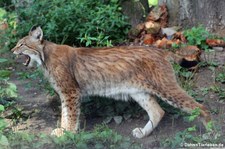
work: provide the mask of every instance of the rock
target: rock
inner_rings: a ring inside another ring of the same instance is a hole
[[[117,124],[121,124],[121,123],[123,119],[123,117],[121,116],[114,116],[113,118],[116,123]]]
[[[225,49],[222,47],[213,47],[213,50],[220,52],[221,52]]]
[[[167,36],[168,39],[172,39],[172,37],[177,31],[172,27],[168,27],[170,28],[161,28],[161,32],[162,34]]]

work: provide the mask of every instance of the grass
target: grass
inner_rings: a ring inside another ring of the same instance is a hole
[[[101,149],[140,149],[141,145],[131,141],[128,137],[123,137],[117,133],[107,127],[103,125],[98,125],[94,130],[89,132],[85,131],[82,131],[78,134],[74,134],[70,132],[66,132],[65,135],[64,135],[60,137],[56,137],[43,134],[35,135],[22,132],[12,133],[12,132],[6,135],[8,143],[7,143],[2,147],[9,148],[13,148],[26,149],[30,148],[35,149],[67,149],[71,148],[82,149],[90,148]]]
[[[3,117],[0,117],[0,147],[5,148],[35,148],[51,149],[84,148],[110,148],[114,149],[133,148],[142,148],[142,146],[132,141],[128,137],[124,137],[115,132],[111,129],[104,125],[97,126],[93,131],[82,131],[78,134],[73,134],[68,132],[63,136],[58,138],[44,134],[32,134],[24,132],[13,132],[6,128],[6,124]],[[161,140],[161,147],[174,148],[184,147],[185,143],[218,143],[225,142],[221,123],[215,123],[217,124],[214,132],[209,131],[203,132],[194,125],[191,126],[174,134],[170,134],[171,136]],[[125,114],[133,115],[135,110],[139,112],[136,108],[138,107],[132,103],[126,104],[127,107],[122,103],[102,99],[98,101],[85,101],[85,107],[88,107],[85,112],[93,114],[93,107],[96,107],[96,113],[102,117],[120,115],[126,111],[126,109],[132,109]],[[215,84],[200,89],[200,96],[207,96],[210,92],[218,96],[218,99],[223,101],[225,96],[225,91],[221,84],[224,84],[225,76],[225,70],[224,66],[221,72],[217,72],[218,64],[212,61],[208,61],[207,63],[201,64],[201,67],[208,67],[215,75]],[[34,81],[37,85],[35,87],[53,95],[54,91],[49,84],[44,78],[40,70],[34,70],[36,71],[17,72],[16,76],[20,79],[26,80],[27,79],[32,80],[27,85],[27,89],[31,87]],[[175,72],[179,79],[179,83],[188,93],[200,101],[204,100],[197,98],[198,93],[194,90],[195,80],[193,79],[196,73],[183,68],[178,65],[174,64]],[[13,72],[9,68],[13,64],[10,59],[0,58],[0,62],[5,64],[0,66],[0,77],[5,78],[10,78],[10,76]],[[160,104],[168,112],[174,113],[178,115],[183,115],[182,111],[172,108],[166,104]],[[11,118],[15,120],[20,119],[23,115],[22,110],[15,107],[13,114]],[[186,116],[185,119],[192,121],[196,118],[199,113],[196,109],[190,116]],[[6,94],[8,94],[12,91],[15,91],[11,93],[14,94],[16,90],[15,86],[8,84],[10,91]],[[201,41],[194,37],[195,35],[190,34],[193,38],[194,42],[204,42],[204,39],[200,39]],[[0,105],[0,113],[8,109],[1,105]],[[218,114],[219,109],[212,109],[216,112],[212,114]],[[199,32],[200,29],[194,30],[194,32]],[[218,100],[213,101],[218,103]]]
[[[28,91],[31,87],[34,81],[38,84],[34,87],[37,87],[37,89],[41,90],[45,89],[43,90],[48,94],[52,96],[55,94],[54,90],[51,86],[50,84],[44,76],[42,71],[38,68],[33,71],[32,72],[28,70],[29,71],[22,71],[24,72],[20,71],[15,74],[17,75],[19,79],[25,80],[28,79],[32,81],[30,81],[26,84],[26,88]]]
[[[211,145],[219,145],[216,147],[223,147],[224,139],[225,135],[220,132],[223,130],[214,124],[218,124],[217,123],[212,121],[210,122],[209,122],[206,128],[206,131],[202,133],[201,131],[197,129],[196,125],[191,126],[181,131],[178,131],[174,136],[170,138],[166,138],[162,141],[161,142],[161,147],[172,148],[194,147],[198,148],[199,147],[208,147]],[[186,117],[186,119],[190,122],[194,121],[199,115],[200,114],[199,109],[194,109],[196,110],[193,110],[192,114]]]
[[[225,136],[223,133],[222,124],[216,121],[213,121],[208,124],[206,131],[202,131],[197,128],[195,124],[183,130],[176,132],[173,137],[169,138],[166,138],[161,141],[161,147],[170,148],[181,148],[192,147],[196,148],[201,147],[223,147],[225,146],[224,141],[225,143]],[[209,94],[209,93],[214,95],[218,99],[217,101],[225,99],[225,92],[224,87],[220,84],[224,84],[225,75],[224,74],[224,67],[221,71],[218,67],[218,64],[212,61],[208,61],[208,62],[200,64],[200,67],[207,67],[212,71],[213,75],[217,75],[215,77],[215,83],[208,87],[200,88],[200,94],[201,96],[205,96]],[[194,90],[194,82],[193,78],[195,74],[196,73],[189,72],[178,65],[175,64],[174,67],[176,75],[179,77],[179,82],[182,87],[191,95],[195,98],[196,93]],[[196,118],[199,114],[199,112],[194,111],[191,115],[183,117],[186,121],[190,122],[196,119]],[[212,114],[218,114],[219,109],[212,109]]]

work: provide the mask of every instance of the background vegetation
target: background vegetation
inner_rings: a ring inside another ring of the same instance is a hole
[[[129,25],[126,21],[126,17],[121,13],[121,8],[118,0],[101,0],[97,1],[85,0],[54,0],[50,1],[46,0],[38,1],[39,0],[35,0],[25,3],[18,2],[14,3],[15,7],[11,8],[11,13],[7,13],[6,18],[10,23],[10,32],[14,34],[9,35],[11,39],[17,39],[26,35],[30,28],[34,25],[39,25],[43,28],[45,37],[46,39],[56,43],[73,45],[78,46],[110,46],[113,44],[118,44],[126,39],[126,35],[129,29]],[[11,40],[13,43],[17,40]]]
[[[131,26],[126,22],[127,18],[122,14],[119,0],[101,0],[97,1],[89,0],[51,0],[53,1],[41,0],[23,1],[23,3],[18,0],[13,3],[7,0],[0,1],[0,22],[5,22],[9,25],[7,30],[1,30],[0,51],[0,56],[5,58],[0,58],[0,146],[4,148],[97,148],[141,148],[142,146],[132,142],[129,138],[125,138],[105,126],[98,126],[93,131],[87,132],[82,132],[77,135],[67,132],[65,136],[58,138],[53,137],[42,134],[36,135],[25,133],[15,133],[8,128],[2,113],[10,107],[14,106],[14,99],[18,98],[16,85],[10,82],[10,78],[14,71],[11,66],[15,65],[9,52],[9,49],[14,46],[18,39],[26,35],[33,24],[42,26],[44,33],[46,39],[61,44],[68,44],[72,46],[87,46],[91,47],[102,46],[109,46],[116,45],[122,42],[126,41],[128,31]],[[84,100],[82,112],[89,116],[100,116],[105,118],[105,123],[113,120],[119,124],[124,120],[134,116],[139,117],[144,113],[138,105],[132,102],[128,103],[110,100],[105,100],[95,97],[94,100],[88,98]],[[161,146],[172,148],[180,147],[180,144],[185,142],[200,143],[210,142],[217,143],[224,141],[223,135],[217,129],[213,134],[210,130],[203,134],[198,132],[195,125],[180,131],[173,137],[161,141]],[[175,64],[174,67],[176,74],[179,78],[181,86],[191,95],[201,102],[204,100],[198,97],[193,87],[193,78],[196,72],[192,72]],[[195,27],[184,32],[185,36],[188,40],[188,45],[196,45],[208,52],[209,47],[205,43],[206,37],[211,35],[202,27]],[[23,79],[39,80],[42,85],[36,86],[44,89],[53,96],[54,93],[52,89],[43,77],[42,73],[38,70],[30,72],[17,72],[16,77]],[[202,89],[202,94],[206,95],[210,92],[213,92],[219,96],[219,100],[224,101],[225,96],[223,88],[217,85]],[[174,113],[179,116],[187,116],[179,110],[173,108],[162,102],[161,105],[168,113]],[[215,81],[221,84],[225,82],[225,68],[222,68],[222,71],[216,75]],[[22,115],[21,111],[15,108],[12,114],[15,124]],[[200,66],[204,67],[209,66],[212,71],[216,73],[217,64],[213,62],[209,62]],[[185,118],[192,122],[199,114],[196,109],[190,116]]]

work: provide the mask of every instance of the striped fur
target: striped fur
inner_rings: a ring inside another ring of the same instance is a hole
[[[30,30],[29,35],[21,39],[12,51],[16,54],[21,54],[28,55],[31,59],[27,66],[33,66],[35,61],[42,67],[47,77],[57,93],[58,93],[61,99],[62,106],[61,127],[53,131],[53,134],[58,135],[62,135],[64,129],[76,132],[78,130],[80,109],[80,100],[82,96],[90,96],[94,95],[108,97],[113,97],[116,99],[127,100],[132,99],[139,103],[141,107],[145,109],[149,116],[149,121],[144,128],[135,128],[133,131],[133,135],[138,138],[141,138],[150,134],[155,127],[156,127],[163,116],[164,112],[155,100],[155,97],[159,97],[166,102],[171,105],[189,113],[196,108],[200,108],[202,118],[205,123],[209,121],[210,117],[209,113],[205,107],[198,103],[183,90],[179,86],[177,82],[171,65],[169,61],[171,55],[167,52],[157,48],[151,47],[128,46],[104,48],[75,48],[65,45],[59,45],[42,39],[43,33],[40,27]]]

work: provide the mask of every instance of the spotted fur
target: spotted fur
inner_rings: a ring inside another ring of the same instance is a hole
[[[173,69],[169,61],[170,57],[167,52],[157,48],[151,47],[130,46],[99,48],[76,48],[65,45],[60,45],[44,40],[43,39],[43,33],[40,27],[38,27],[31,30],[28,36],[22,38],[12,50],[16,54],[21,54],[26,55],[31,59],[25,64],[29,67],[33,67],[35,61],[44,71],[47,77],[55,90],[59,95],[61,99],[62,110],[61,117],[61,128],[54,129],[53,134],[58,135],[62,135],[64,129],[70,131],[77,132],[79,126],[80,104],[80,100],[82,96],[92,96],[94,95],[124,100],[134,99],[143,109],[145,109],[149,116],[149,120],[144,128],[135,128],[133,131],[133,135],[138,138],[144,137],[150,134],[154,128],[158,125],[164,114],[164,112],[155,99],[157,97],[171,105],[189,113],[196,108],[200,108],[201,116],[204,122],[209,122],[210,118],[209,112],[207,110],[204,106],[198,103],[179,86],[176,80]]]

